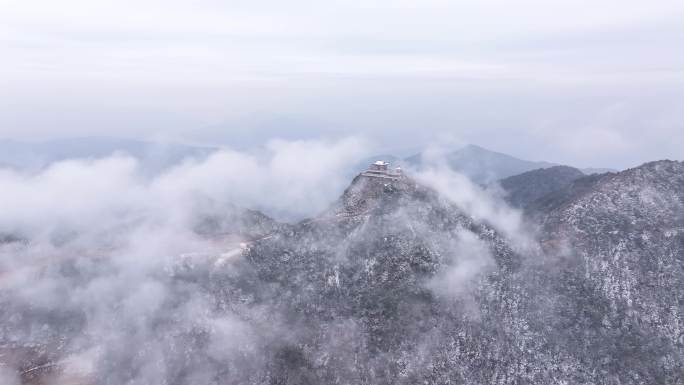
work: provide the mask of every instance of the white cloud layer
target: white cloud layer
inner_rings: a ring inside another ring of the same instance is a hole
[[[124,155],[92,160],[70,160],[56,163],[37,174],[25,174],[0,168],[0,209],[3,213],[0,223],[0,231],[10,232],[14,231],[35,233],[56,231],[106,232],[110,226],[125,226],[143,221],[164,226],[171,224],[187,225],[202,202],[210,202],[213,207],[235,206],[262,209],[269,213],[290,218],[316,214],[333,201],[348,183],[345,171],[361,157],[365,150],[364,140],[349,138],[334,142],[308,141],[272,141],[260,156],[229,150],[219,150],[203,160],[189,159],[151,178],[145,177],[135,159]]]
[[[268,321],[264,328],[217,308],[216,298],[208,294],[206,273],[230,274],[235,257],[242,254],[243,230],[239,215],[231,215],[235,207],[258,207],[277,214],[294,216],[313,215],[328,205],[349,182],[340,170],[358,159],[365,147],[363,139],[348,138],[333,142],[313,141],[272,141],[259,156],[225,149],[217,151],[203,160],[189,159],[154,176],[146,175],[136,160],[123,154],[99,159],[77,159],[58,162],[37,173],[21,173],[0,168],[0,291],[3,303],[0,337],[3,343],[0,383],[12,385],[32,376],[31,371],[55,384],[99,382],[95,378],[123,384],[158,383],[182,376],[184,384],[210,383],[217,374],[211,363],[220,363],[220,367],[244,360],[237,374],[251,375],[248,365],[261,366],[258,342],[279,325],[273,315],[260,314],[259,306],[247,311],[250,317]],[[207,215],[217,216],[233,225],[234,234],[214,233],[210,236],[198,233],[196,225]],[[188,347],[204,336],[211,342],[199,350]],[[44,356],[25,347],[37,346],[49,352]],[[169,363],[177,359],[181,363],[177,368]],[[242,379],[230,377],[234,383],[243,383]],[[130,370],[122,370],[120,365],[130,365]]]
[[[41,171],[23,173],[0,168],[0,304],[0,339],[3,344],[0,384],[15,385],[22,379],[38,378],[53,384],[82,383],[153,384],[159,383],[208,384],[227,375],[229,383],[256,383],[253,377],[269,371],[270,352],[280,339],[296,339],[297,326],[283,326],[283,309],[268,306],[269,300],[249,304],[250,285],[263,283],[267,290],[287,290],[262,279],[242,252],[248,239],[220,232],[207,236],[195,230],[198,217],[216,215],[238,228],[243,224],[229,213],[234,206],[263,208],[266,212],[300,216],[318,214],[350,183],[344,171],[357,162],[367,148],[366,141],[353,137],[336,141],[271,141],[259,155],[223,149],[203,159],[188,159],[153,176],[144,173],[137,160],[123,154],[97,159],[74,159],[55,163]],[[410,209],[397,211],[391,222],[429,243],[429,248],[450,267],[425,284],[438,295],[463,302],[477,314],[470,295],[480,280],[496,266],[489,245],[466,230],[440,232],[408,215]],[[443,193],[466,214],[493,224],[509,235],[519,230],[513,217],[460,175],[436,170],[418,176]],[[353,322],[341,320],[325,344],[335,353],[366,342],[366,336]],[[355,230],[344,242],[325,246],[346,256],[359,233]],[[317,249],[316,245],[295,243],[291,246]],[[324,234],[319,242],[332,242]],[[288,237],[287,230],[275,237]]]

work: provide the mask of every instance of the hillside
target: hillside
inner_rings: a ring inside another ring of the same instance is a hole
[[[101,281],[116,283],[123,266],[100,255],[98,264],[66,259],[40,268],[41,276],[63,291],[68,287],[80,294],[73,300],[30,305],[17,296],[0,295],[4,354],[24,370],[23,379],[32,384],[71,369],[74,355],[97,350],[91,371],[79,378],[85,384],[130,383],[144,379],[171,384],[416,384],[551,384],[679,384],[682,377],[682,329],[684,258],[684,163],[661,161],[615,174],[581,178],[538,208],[539,246],[519,244],[501,235],[493,224],[475,221],[470,214],[434,190],[406,176],[386,178],[358,175],[331,208],[317,216],[291,225],[278,224],[259,213],[237,210],[230,219],[211,218],[197,230],[218,242],[226,231],[243,237],[242,245],[227,252],[187,253],[154,271],[135,299],[111,299],[91,310],[80,306],[81,287],[96,287],[104,295]],[[1,292],[10,293],[11,283]],[[168,294],[157,298],[159,289]]]
[[[575,180],[585,176],[579,169],[566,166],[554,166],[548,168],[529,171],[503,179],[498,182],[500,186],[507,194],[505,198],[508,203],[514,207],[519,208],[524,208],[541,198],[553,192],[566,188]]]

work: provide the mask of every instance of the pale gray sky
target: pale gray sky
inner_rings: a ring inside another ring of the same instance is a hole
[[[432,143],[474,143],[517,156],[583,166],[627,167],[652,159],[684,157],[684,3],[680,0],[526,0],[520,1],[486,0],[463,2],[440,0],[323,1],[111,0],[0,0],[0,137],[32,140],[85,135],[174,140],[243,146],[274,138],[303,138],[367,136],[386,148],[414,147]]]

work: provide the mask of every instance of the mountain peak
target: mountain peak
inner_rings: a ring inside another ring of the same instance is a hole
[[[485,148],[478,145],[472,144],[467,144],[459,150],[456,151],[462,151],[481,152],[496,152]]]
[[[332,208],[324,215],[349,216],[357,216],[397,204],[399,198],[420,193],[426,194],[428,189],[419,185],[399,168],[391,169],[388,163],[380,161],[371,164],[367,170],[357,175]]]
[[[450,168],[467,176],[477,183],[486,184],[531,170],[550,167],[556,165],[552,163],[522,160],[509,155],[493,151],[473,144],[469,144],[463,148],[444,154],[443,160]],[[405,159],[405,162],[414,167],[419,168],[425,167],[423,153],[419,153]]]

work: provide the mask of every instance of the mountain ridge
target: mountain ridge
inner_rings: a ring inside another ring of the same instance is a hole
[[[132,298],[145,300],[150,290],[161,285],[167,294],[141,317],[123,318],[131,309],[131,300],[104,304],[105,314],[81,308],[79,301],[53,301],[38,308],[16,296],[0,295],[0,325],[7,341],[0,341],[0,352],[21,368],[24,382],[38,382],[68,363],[73,354],[100,350],[87,384],[126,383],[140,380],[139,374],[174,385],[194,385],[198,383],[245,384],[500,384],[599,383],[611,385],[651,383],[677,385],[683,374],[682,326],[684,278],[684,162],[656,161],[618,173],[579,177],[568,188],[545,194],[548,204],[537,207],[535,245],[521,245],[498,231],[494,223],[477,220],[468,211],[437,190],[392,170],[357,175],[335,202],[317,216],[292,224],[279,224],[259,212],[229,208],[197,223],[198,235],[220,239],[229,233],[244,237],[236,248],[221,253],[186,253],[151,274],[154,280]],[[100,256],[95,264],[80,260],[46,261],[39,271],[75,289],[95,286],[111,270],[118,273],[116,262]],[[115,328],[116,343],[101,337]],[[180,317],[185,308],[193,309],[188,320]],[[29,247],[30,241],[1,247]],[[165,368],[149,375],[149,366]],[[130,350],[142,352],[132,360]]]
[[[538,169],[511,176],[498,181],[498,185],[506,192],[505,200],[512,206],[518,208],[525,209],[534,202],[539,200],[552,193],[570,186],[571,182],[586,176],[581,170],[566,166],[553,166],[548,168]]]
[[[188,158],[202,159],[221,147],[187,145],[178,143],[162,142],[117,138],[95,137],[81,137],[49,140],[41,142],[29,142],[5,139],[0,141],[0,167],[33,172],[38,171],[55,162],[70,159],[87,159],[100,158],[119,153],[130,155],[141,161],[143,168],[150,173],[155,173],[174,165]],[[444,154],[445,159],[452,169],[463,173],[478,183],[488,183],[527,171],[555,166],[555,163],[523,160],[503,153],[492,151],[478,145],[469,145]],[[363,159],[349,168],[348,176],[351,177],[365,168],[368,163],[380,159],[408,167],[420,168],[424,166],[422,157],[424,153],[420,152],[403,158],[388,152]],[[581,169],[587,174],[616,170],[604,169]]]
[[[510,155],[490,150],[475,144],[471,144],[450,152],[444,152],[434,155],[425,152],[412,155],[404,158],[400,158],[393,155],[379,155],[367,160],[386,159],[406,168],[421,169],[431,166],[431,161],[443,162],[451,169],[467,176],[476,183],[485,185],[493,183],[502,179],[530,171],[549,168],[562,165],[543,161],[532,161],[520,159]],[[603,173],[616,170],[604,168],[585,168],[579,170],[584,174]]]

